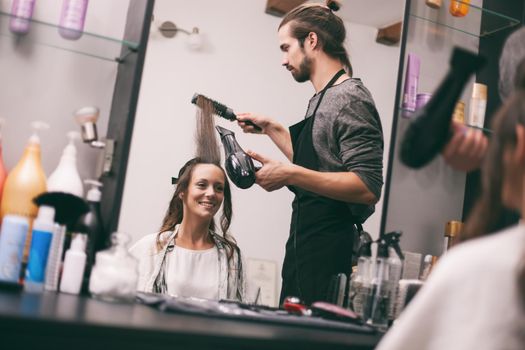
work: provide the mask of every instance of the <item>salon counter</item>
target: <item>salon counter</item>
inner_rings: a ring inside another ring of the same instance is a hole
[[[0,348],[35,349],[49,348],[74,350],[87,349],[165,349],[293,349],[297,350],[312,349],[372,349],[381,337],[377,334],[363,334],[337,330],[317,329],[296,326],[265,324],[181,314],[165,313],[153,308],[139,304],[118,304],[103,302],[89,298],[46,292],[42,294],[12,293],[0,290]]]

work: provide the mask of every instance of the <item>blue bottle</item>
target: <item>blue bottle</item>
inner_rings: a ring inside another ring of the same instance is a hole
[[[47,262],[54,229],[54,220],[55,210],[53,207],[45,206],[40,206],[37,217],[33,224],[31,243],[29,254],[28,266],[27,266],[24,284],[24,289],[29,292],[39,292],[43,291],[45,279]]]
[[[18,283],[20,276],[20,272],[22,264],[22,259],[25,242],[29,226],[29,220],[25,217],[17,215],[7,215],[3,218],[0,236],[0,281],[14,283]]]

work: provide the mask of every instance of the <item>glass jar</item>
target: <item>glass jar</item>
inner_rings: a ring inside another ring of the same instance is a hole
[[[91,275],[89,289],[93,297],[107,301],[121,301],[132,302],[135,298],[138,279],[138,260],[128,253],[127,246],[130,240],[130,235],[117,232],[111,235],[112,246],[108,249],[97,253],[94,266]]]

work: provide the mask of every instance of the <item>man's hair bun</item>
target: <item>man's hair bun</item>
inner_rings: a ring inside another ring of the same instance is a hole
[[[339,1],[333,0],[327,0],[326,2],[326,6],[331,10],[335,12],[336,11],[338,11],[341,7],[341,5]]]

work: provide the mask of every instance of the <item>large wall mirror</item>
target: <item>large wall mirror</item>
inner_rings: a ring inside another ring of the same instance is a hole
[[[237,112],[252,112],[272,116],[288,127],[304,117],[309,98],[315,93],[310,83],[298,84],[281,65],[281,53],[278,46],[277,29],[281,19],[265,13],[266,0],[245,1],[241,0],[208,1],[156,0],[150,35],[128,166],[118,229],[130,233],[135,240],[158,230],[174,190],[170,177],[176,176],[181,166],[192,157],[195,150],[194,136],[196,107],[190,103],[193,93],[200,93],[226,104]],[[405,0],[345,0],[339,14],[345,21],[348,34],[347,47],[356,77],[361,78],[372,94],[381,118],[385,142],[385,166],[388,156],[400,52],[400,44],[389,46],[375,42],[378,29],[402,21]],[[231,229],[246,257],[269,261],[274,264],[276,278],[275,289],[280,285],[280,271],[290,224],[292,193],[285,189],[269,193],[256,186],[246,190],[233,189],[233,220]],[[284,157],[266,136],[243,134],[236,124],[216,118],[216,123],[234,131],[241,146],[275,159],[285,161]],[[191,32],[193,27],[198,27],[203,44],[197,50],[188,43],[188,35],[181,31],[171,38],[164,37],[158,28],[166,21],[171,21],[179,28]],[[379,232],[382,202],[376,204],[376,213],[366,221],[365,228],[376,237]]]
[[[454,47],[461,47],[486,57],[488,62],[483,69],[469,80],[460,99],[465,105],[465,120],[468,125],[468,115],[474,82],[486,84],[489,88],[487,109],[485,119],[485,127],[490,126],[490,118],[500,103],[498,88],[498,63],[501,50],[507,36],[522,25],[523,2],[519,0],[502,2],[491,0],[473,0],[467,15],[463,17],[453,17],[449,11],[448,2],[443,1],[441,8],[435,9],[426,5],[425,1],[407,0],[401,67],[397,89],[395,122],[388,169],[387,184],[385,189],[382,228],[383,232],[398,230],[404,231],[401,241],[402,248],[409,251],[440,256],[443,252],[443,242],[446,222],[451,221],[465,221],[470,204],[480,191],[475,170],[471,173],[469,182],[466,172],[454,170],[440,155],[422,169],[412,169],[403,164],[399,158],[400,142],[411,121],[411,114],[401,113],[402,98],[408,54],[415,54],[420,60],[418,93],[433,93],[449,69],[449,59]]]

